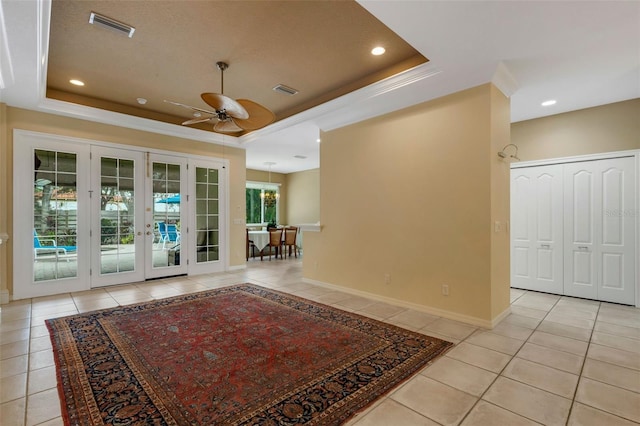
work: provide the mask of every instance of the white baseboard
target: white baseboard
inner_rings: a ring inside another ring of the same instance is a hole
[[[340,286],[311,279],[303,278],[303,281],[309,283],[355,295],[364,297],[398,306],[416,310],[422,312],[452,320],[462,322],[482,328],[491,329],[510,313],[510,307],[492,320],[488,320],[458,313],[405,301],[363,291]]]
[[[491,324],[491,328],[493,328],[497,325],[505,318],[509,315],[511,314],[511,309],[509,305],[504,311],[494,318],[492,319]]]
[[[247,268],[246,264],[241,264],[243,265],[239,265],[229,266],[227,270],[228,271],[234,271],[243,270]]]

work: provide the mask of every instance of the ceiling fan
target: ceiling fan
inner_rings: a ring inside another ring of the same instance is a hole
[[[240,99],[234,100],[224,95],[224,71],[230,66],[224,62],[216,62],[217,67],[221,72],[221,93],[202,93],[201,98],[215,110],[213,111],[199,108],[172,101],[165,100],[165,102],[192,110],[199,114],[196,118],[185,121],[181,125],[188,125],[210,121],[215,122],[213,129],[217,132],[229,133],[233,133],[256,130],[266,126],[275,120],[275,114],[265,107],[253,101],[246,99]],[[201,114],[208,114],[203,118]]]

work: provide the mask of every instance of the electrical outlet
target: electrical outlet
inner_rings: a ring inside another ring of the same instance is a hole
[[[384,275],[384,280],[386,285],[390,285],[391,281],[390,274],[389,275],[388,273]]]
[[[449,286],[446,284],[442,284],[442,293],[444,296],[448,296],[449,294]]]

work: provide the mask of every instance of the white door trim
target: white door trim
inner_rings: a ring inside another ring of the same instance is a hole
[[[638,157],[640,154],[640,150],[626,150],[624,151],[619,151],[585,155],[563,157],[541,160],[523,161],[509,164],[511,169],[540,166],[546,165],[561,164],[576,162],[590,161],[624,157]]]

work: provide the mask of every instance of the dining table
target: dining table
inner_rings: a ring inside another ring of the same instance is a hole
[[[270,238],[269,231],[255,230],[248,231],[249,238],[258,249],[260,251],[264,250],[265,247],[269,245]]]

